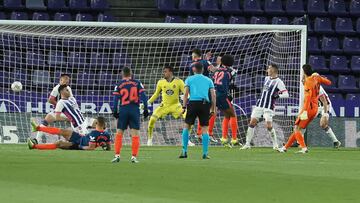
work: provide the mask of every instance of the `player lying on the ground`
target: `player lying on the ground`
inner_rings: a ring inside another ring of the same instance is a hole
[[[326,92],[322,86],[320,86],[319,97],[319,103],[318,114],[321,114],[320,125],[320,126],[331,139],[335,148],[339,148],[341,145],[341,143],[337,138],[332,129],[329,125],[329,112],[331,108],[331,102]]]
[[[140,138],[139,134],[140,126],[140,112],[139,108],[140,100],[144,105],[144,110],[143,114],[145,119],[149,116],[147,102],[148,99],[145,93],[145,90],[142,84],[139,80],[132,79],[132,73],[129,67],[124,67],[122,71],[122,79],[119,84],[115,88],[113,94],[114,95],[113,112],[113,116],[118,119],[117,130],[115,140],[115,157],[111,162],[115,163],[120,161],[120,154],[122,146],[122,138],[125,130],[130,126],[130,134],[132,137],[132,152],[131,163],[138,163],[137,157],[140,145]]]
[[[59,91],[58,91],[60,86],[62,85],[69,85],[70,77],[70,75],[66,74],[61,74],[59,84],[56,85],[51,92],[49,98],[48,97],[48,102],[52,104],[55,107],[57,103],[61,98]],[[41,125],[46,126],[56,121],[62,121],[67,120],[67,118],[63,112],[60,116],[59,120],[57,120],[55,115],[54,111],[52,111],[45,116],[44,120],[41,121]],[[36,137],[36,138],[40,144],[42,142],[43,132],[39,131],[38,130]],[[69,89],[70,97],[73,97],[73,95],[70,87],[68,86],[67,87],[68,91]]]
[[[183,148],[182,153],[178,158],[187,158],[187,151],[189,136],[189,132],[197,117],[202,127],[202,135],[203,159],[209,159],[208,152],[209,139],[208,130],[209,116],[214,113],[216,105],[216,98],[214,89],[214,85],[212,80],[202,74],[202,70],[203,68],[202,64],[198,63],[194,65],[195,75],[188,77],[185,82],[185,91],[183,103],[184,112],[187,108],[187,111],[185,121],[185,126],[182,133],[182,142]],[[209,91],[211,95],[211,101],[209,95]]]
[[[176,119],[183,115],[183,110],[179,100],[180,93],[184,93],[184,84],[183,80],[173,76],[173,66],[165,66],[163,69],[164,78],[159,80],[157,83],[155,92],[152,96],[148,101],[148,104],[152,104],[159,96],[161,92],[162,101],[159,106],[154,111],[150,119],[148,126],[148,138],[147,145],[152,147],[153,131],[156,122],[158,118],[163,118],[169,114],[170,114]],[[195,146],[189,139],[189,146]]]
[[[275,103],[278,98],[288,98],[289,96],[288,92],[282,80],[278,76],[278,66],[274,64],[268,66],[267,71],[267,77],[265,77],[264,84],[261,96],[257,102],[256,107],[252,110],[251,119],[247,131],[246,140],[246,144],[240,149],[249,149],[251,148],[250,144],[254,134],[254,129],[258,122],[262,116],[265,120],[266,124],[266,128],[267,128],[273,143],[273,149],[278,150],[278,145],[276,132],[273,126],[273,118],[274,114]]]
[[[320,86],[321,84],[330,85],[331,81],[323,77],[316,73],[313,73],[312,67],[306,63],[302,68],[304,73],[304,104],[296,120],[293,134],[289,137],[288,141],[285,146],[284,146],[277,151],[282,152],[286,152],[288,148],[292,146],[296,140],[300,145],[301,149],[298,153],[307,153],[308,151],[307,147],[305,143],[304,138],[302,134],[302,130],[306,129],[306,128],[316,116],[318,112],[318,106]]]
[[[83,136],[76,132],[72,130],[68,129],[62,129],[58,128],[39,125],[34,121],[31,122],[32,130],[34,132],[40,131],[54,135],[59,135],[65,138],[66,142],[61,140],[51,144],[38,144],[37,139],[28,139],[28,143],[29,149],[50,150],[58,148],[64,149],[81,150],[93,150],[99,146],[106,150],[111,150],[110,138],[110,134],[106,131],[105,132],[106,126],[105,117],[98,117],[95,121],[96,125],[94,130],[87,134]]]
[[[224,55],[221,59],[221,65],[215,73],[214,76],[214,82],[216,94],[216,105],[219,110],[224,114],[224,119],[222,125],[222,134],[221,143],[226,146],[230,146],[228,142],[228,137],[229,121],[230,123],[231,131],[232,135],[231,144],[233,145],[238,144],[237,133],[238,126],[236,113],[233,106],[228,98],[229,93],[229,89],[231,78],[231,71],[232,71],[231,67],[234,62],[233,56],[229,55]]]
[[[55,118],[57,119],[61,119],[62,114],[64,114],[70,122],[72,127],[74,131],[82,135],[88,134],[87,127],[92,125],[88,124],[82,114],[75,98],[71,96],[71,92],[69,90],[67,85],[60,85],[58,89],[59,92],[61,96],[61,98],[57,103],[55,109]]]

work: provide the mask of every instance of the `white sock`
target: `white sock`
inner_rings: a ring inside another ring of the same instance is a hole
[[[331,128],[332,127],[328,127],[326,131],[325,131],[327,135],[331,138],[333,142],[338,142],[338,140],[335,135]]]
[[[36,140],[39,142],[37,143],[42,143],[43,132],[39,131],[38,131],[36,135]]]
[[[271,131],[269,131],[269,132],[272,139],[273,145],[274,146],[278,147],[277,137],[276,132],[274,128],[273,127]]]
[[[249,145],[250,147],[250,143],[253,137],[254,133],[254,127],[250,127],[250,125],[247,130],[246,141],[246,145]]]

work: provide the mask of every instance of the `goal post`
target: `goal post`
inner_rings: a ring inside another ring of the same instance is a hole
[[[110,123],[109,128],[114,132],[116,124],[111,114],[112,90],[121,77],[121,69],[126,66],[131,67],[135,77],[143,82],[149,97],[153,94],[158,80],[162,78],[162,68],[166,65],[174,66],[174,75],[184,80],[188,75],[191,62],[190,51],[194,48],[199,48],[205,53],[210,52],[214,55],[210,60],[213,64],[219,54],[232,54],[235,59],[234,67],[237,71],[231,92],[239,123],[238,138],[244,141],[248,120],[261,91],[266,66],[274,63],[278,65],[280,76],[289,90],[290,99],[278,99],[274,124],[280,139],[285,140],[291,131],[294,119],[302,102],[301,75],[301,65],[306,63],[306,26],[300,25],[245,25],[223,24],[187,24],[141,23],[33,21],[16,21],[0,20],[0,63],[2,67],[0,74],[0,128],[1,143],[24,143],[29,136],[33,136],[30,131],[30,118],[41,119],[54,108],[47,102],[50,91],[59,81],[59,75],[64,72],[71,76],[70,85],[83,113],[87,117],[105,116]],[[167,116],[158,120],[154,129],[154,145],[179,145],[181,141],[181,132],[183,120]],[[255,132],[254,143],[258,146],[270,146],[270,138],[266,132],[263,123],[259,123]],[[141,121],[141,143],[146,144],[148,119]],[[214,136],[220,139],[222,116],[219,112],[214,131]],[[10,85],[15,81],[21,81],[24,90],[18,92],[13,92]],[[160,103],[160,98],[150,107],[151,113]],[[200,143],[195,136],[195,130],[192,131],[191,140],[196,143]],[[50,125],[69,127],[68,123],[62,122]],[[125,136],[125,145],[130,143],[130,136]]]

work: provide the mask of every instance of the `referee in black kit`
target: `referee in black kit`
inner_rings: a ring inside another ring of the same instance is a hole
[[[203,66],[201,63],[197,63],[192,67],[194,74],[185,80],[185,91],[183,103],[184,112],[187,108],[187,112],[185,120],[185,126],[182,133],[182,153],[179,158],[187,158],[187,152],[189,136],[189,132],[191,127],[194,123],[198,116],[200,124],[202,127],[202,133],[203,159],[209,159],[208,153],[209,137],[208,131],[209,119],[210,115],[214,114],[216,105],[216,99],[213,81],[207,77],[202,74],[203,70]],[[209,97],[209,92],[210,90],[211,100]]]

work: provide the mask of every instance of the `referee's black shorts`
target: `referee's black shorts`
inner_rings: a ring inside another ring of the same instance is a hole
[[[199,118],[200,125],[203,126],[208,126],[209,124],[209,120],[211,104],[207,102],[204,103],[203,101],[190,101],[187,106],[187,111],[185,121],[186,124],[192,125],[194,124],[197,117]]]

